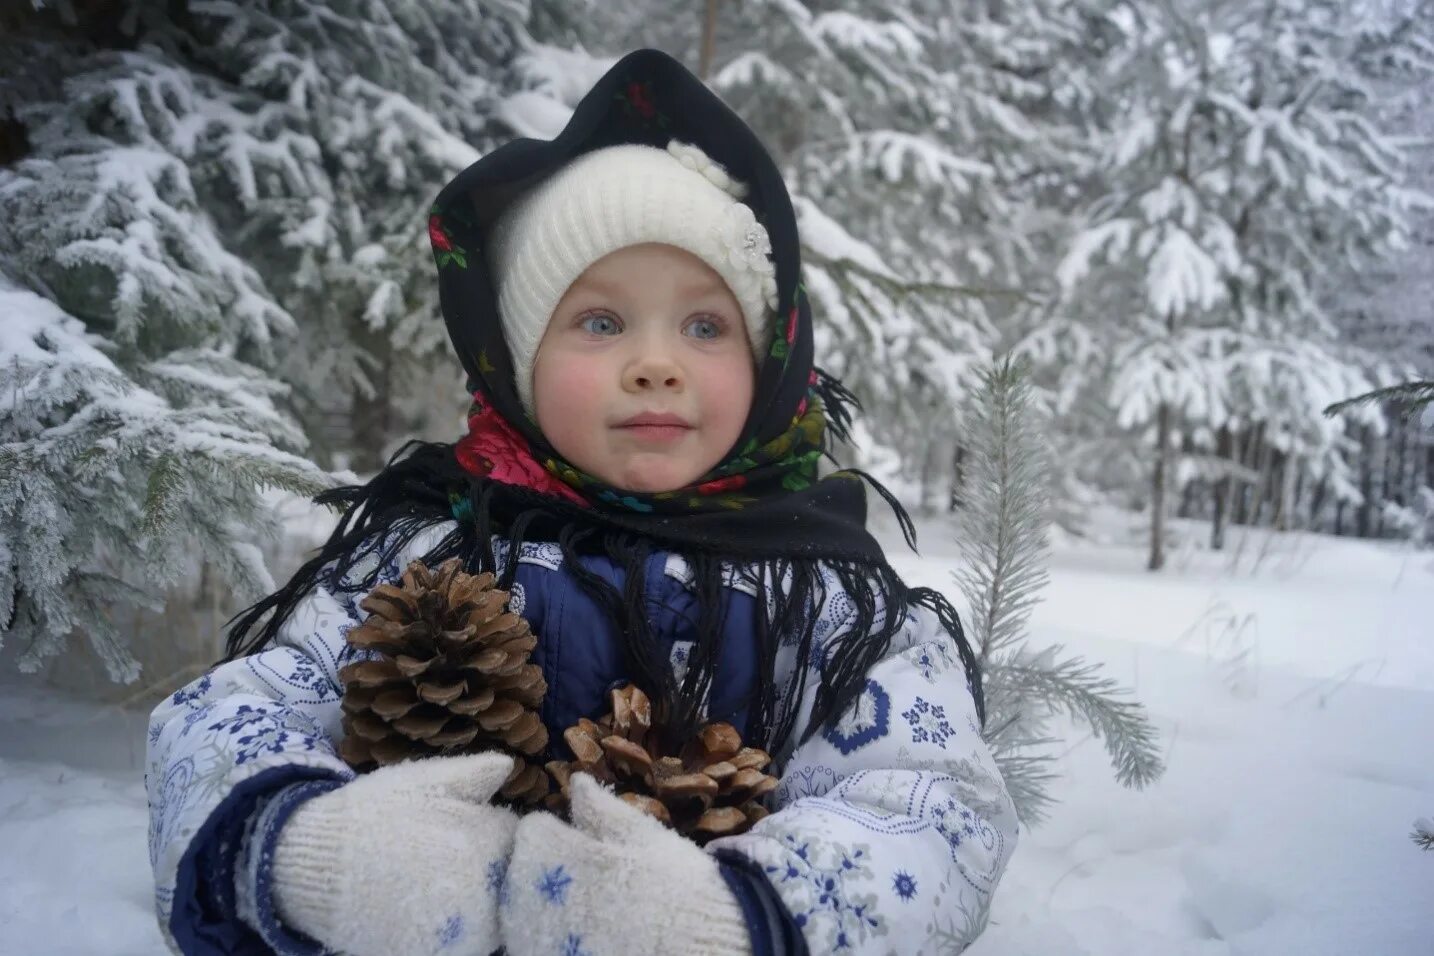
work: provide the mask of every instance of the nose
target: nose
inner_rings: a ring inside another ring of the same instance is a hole
[[[677,392],[683,392],[684,377],[680,368],[671,358],[660,354],[648,353],[634,359],[624,368],[623,387],[631,393],[640,393],[665,389]]]

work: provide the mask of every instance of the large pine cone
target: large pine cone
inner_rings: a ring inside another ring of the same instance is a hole
[[[714,838],[744,832],[769,813],[758,801],[779,785],[776,778],[762,771],[772,760],[764,750],[743,746],[739,733],[731,724],[719,721],[707,725],[673,757],[658,753],[658,735],[653,729],[649,697],[632,684],[611,692],[612,712],[596,722],[584,718],[563,733],[576,758],[572,762],[550,761],[546,768],[562,790],[547,797],[547,807],[560,812],[566,808],[571,775],[583,771],[614,787],[619,797],[702,845]]]
[[[461,561],[454,557],[432,572],[419,560],[408,565],[398,586],[382,583],[359,603],[370,616],[348,632],[347,642],[378,656],[344,666],[338,674],[344,686],[341,755],[353,767],[362,771],[408,758],[442,754],[463,754],[499,749],[533,756],[545,748],[549,737],[537,710],[547,690],[541,667],[528,661],[537,640],[522,617],[506,610],[509,594],[496,588],[493,574],[470,575],[461,571]],[[519,763],[505,788],[530,789],[542,770]]]

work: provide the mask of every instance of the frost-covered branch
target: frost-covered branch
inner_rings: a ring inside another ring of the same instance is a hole
[[[1085,724],[1106,743],[1120,784],[1143,788],[1163,772],[1154,729],[1138,702],[1116,699],[1126,692],[1079,658],[1058,661],[1059,645],[1031,651],[1028,622],[1047,580],[1049,506],[1048,459],[1028,379],[1028,367],[1007,357],[999,364],[982,369],[969,396],[962,439],[971,460],[957,525],[964,568],[955,576],[969,607],[968,632],[983,668],[987,706],[986,736],[1023,819],[1039,822],[1051,801],[1046,792],[1056,777],[1047,726],[1053,713],[1064,713]]]

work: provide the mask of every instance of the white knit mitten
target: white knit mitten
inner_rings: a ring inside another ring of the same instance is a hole
[[[437,757],[389,765],[301,805],[280,831],[273,865],[274,897],[280,916],[290,927],[350,956],[417,956],[442,952],[446,956],[487,956],[499,947],[497,916],[498,891],[518,819],[513,812],[488,803],[514,766],[511,756],[492,753],[459,757]]]
[[[739,904],[723,880],[716,860],[695,844],[617,798],[587,774],[575,774],[570,784],[573,826],[546,812],[528,814],[519,824],[507,876],[506,901],[500,912],[503,945],[510,956],[532,956],[562,952],[646,956],[678,952],[700,956],[747,956],[751,953],[750,936]]]

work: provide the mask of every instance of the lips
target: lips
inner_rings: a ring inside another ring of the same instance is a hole
[[[621,422],[616,426],[621,428],[650,426],[665,427],[690,428],[690,424],[684,419],[674,414],[664,413],[644,412],[629,418]]]
[[[659,442],[676,440],[691,431],[692,427],[686,420],[674,414],[668,413],[644,412],[626,419],[615,426],[626,434],[640,439]]]

